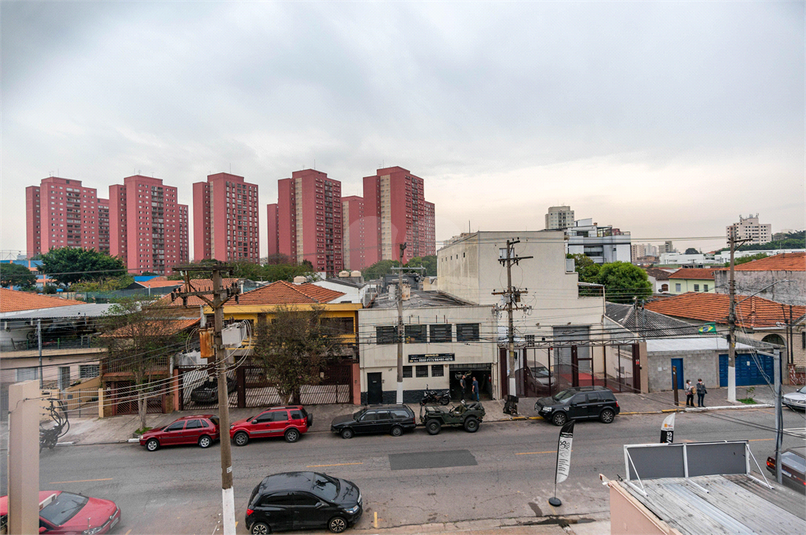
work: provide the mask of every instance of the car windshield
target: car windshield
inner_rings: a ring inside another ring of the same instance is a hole
[[[538,366],[540,367],[532,367],[531,370],[534,376],[539,377],[549,377],[550,375],[548,368],[547,368],[543,366]]]
[[[806,385],[804,386],[802,386],[799,390],[798,388],[797,392],[802,394],[806,394]]]
[[[552,397],[557,402],[564,402],[573,397],[576,392],[572,390],[563,390]]]
[[[359,411],[358,411],[355,413],[353,415],[354,420],[358,421],[362,415],[366,412],[367,409],[363,409]]]
[[[322,498],[329,501],[333,501],[338,497],[340,486],[338,480],[324,474],[314,473],[313,489],[316,494]]]
[[[57,526],[61,526],[79,512],[85,505],[89,501],[86,497],[64,492],[62,492],[54,498],[52,502],[45,507],[40,512],[40,516],[49,522]]]

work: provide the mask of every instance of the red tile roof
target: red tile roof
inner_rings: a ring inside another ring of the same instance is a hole
[[[172,287],[182,285],[184,281],[178,280],[169,280],[165,277],[156,277],[147,281],[137,281],[135,282],[145,288],[149,288]]]
[[[730,306],[728,294],[699,293],[691,292],[685,294],[647,303],[644,307],[649,310],[669,316],[718,323],[727,324]],[[736,295],[736,321],[738,326],[751,328],[756,327],[770,327],[786,321],[789,315],[789,306],[762,298],[756,296],[748,297]],[[806,314],[806,306],[792,306],[792,316],[798,318]]]
[[[190,279],[191,288],[190,291],[205,292],[209,292],[208,298],[212,300],[212,293],[213,283],[211,279]],[[170,294],[159,299],[155,304],[161,306],[173,306],[180,307],[184,305],[181,297],[172,302]],[[189,296],[187,299],[187,307],[196,307],[207,304],[200,296]],[[222,287],[227,287],[234,283],[238,283],[239,279],[235,278],[222,278]],[[181,285],[178,289],[185,292],[184,281],[171,281]]]
[[[322,304],[330,302],[344,295],[345,293],[321,287],[311,283],[296,285],[281,280],[242,294],[239,299],[239,305],[271,305],[294,304]]]
[[[767,257],[735,266],[733,270],[740,271],[806,271],[806,252],[801,252],[797,253],[784,253]]]
[[[0,312],[10,312],[42,309],[84,304],[84,302],[45,295],[39,295],[35,293],[18,291],[8,289],[0,288]]]
[[[719,269],[709,268],[683,268],[678,270],[669,276],[669,279],[703,280],[714,280],[714,271],[719,271]]]

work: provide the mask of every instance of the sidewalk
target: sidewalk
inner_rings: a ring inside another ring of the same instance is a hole
[[[737,402],[733,403],[727,401],[727,388],[711,388],[705,398],[706,409],[685,408],[685,394],[679,391],[679,406],[675,406],[673,391],[646,394],[616,393],[621,410],[620,417],[638,414],[656,414],[675,411],[697,412],[719,410],[760,408],[772,405],[773,395],[767,386],[758,386],[752,396],[758,404],[750,405]],[[133,433],[139,426],[139,418],[136,414],[104,418],[71,419],[69,432],[60,439],[59,445],[80,445],[125,443],[133,438]],[[534,409],[536,398],[520,398],[518,406],[520,416],[514,417],[503,413],[504,400],[488,400],[482,402],[486,411],[485,421],[515,421],[539,417]],[[330,423],[334,417],[358,411],[360,407],[355,405],[333,404],[306,407],[313,416],[313,425],[309,432],[330,432]],[[180,416],[209,413],[217,414],[217,409],[173,412],[169,414],[148,414],[147,422],[150,427],[160,427],[170,423]],[[230,422],[245,418],[260,412],[260,408],[230,408]],[[737,387],[737,399],[747,397],[745,387]],[[796,387],[784,386],[784,393],[794,391]],[[419,406],[411,406],[418,415]]]

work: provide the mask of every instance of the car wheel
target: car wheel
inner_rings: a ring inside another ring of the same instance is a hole
[[[464,429],[468,432],[473,433],[477,431],[479,427],[479,421],[474,417],[470,417],[465,420],[464,425]]]
[[[427,431],[430,435],[435,435],[439,433],[441,429],[441,426],[439,422],[435,420],[432,420],[427,423],[426,427]]]
[[[146,448],[147,450],[152,452],[158,450],[160,446],[158,441],[159,440],[151,438],[153,439],[149,439],[146,443]]]
[[[257,522],[252,525],[250,532],[253,535],[265,535],[271,533],[271,528],[265,523],[261,522]]]
[[[347,527],[347,521],[343,517],[337,516],[330,519],[328,523],[328,528],[331,532],[336,533],[340,533],[344,531]]]
[[[348,439],[353,438],[354,434],[353,430],[349,428],[346,428],[342,430],[340,434],[343,439]]]
[[[558,411],[553,415],[552,420],[553,424],[557,426],[561,426],[564,425],[567,420],[567,417],[565,413],[561,411]]]
[[[441,398],[440,402],[444,407],[444,405],[448,405],[450,402],[450,397],[446,395]]]
[[[300,438],[300,434],[298,430],[291,428],[293,429],[288,429],[285,433],[285,440],[290,443],[296,442]]]
[[[403,433],[403,429],[399,426],[393,426],[390,431],[390,434],[395,437],[400,437]]]
[[[238,446],[245,446],[249,441],[249,437],[247,433],[241,431],[235,434],[234,437],[235,444]]]
[[[600,420],[604,423],[612,423],[614,419],[615,415],[614,411],[611,409],[605,409],[601,412],[600,416]]]
[[[200,437],[198,441],[198,445],[202,448],[208,448],[212,443],[212,441],[210,437],[206,435],[204,435]]]

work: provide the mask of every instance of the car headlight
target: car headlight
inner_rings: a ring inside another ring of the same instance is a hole
[[[542,413],[547,413],[551,411],[552,410],[548,407],[544,407],[539,411]]]
[[[350,508],[346,509],[345,510],[346,513],[351,515],[357,513],[360,507],[359,504],[356,504],[356,505]]]
[[[95,528],[90,528],[82,532],[82,535],[93,535],[99,532],[102,528],[103,527],[93,527]]]

